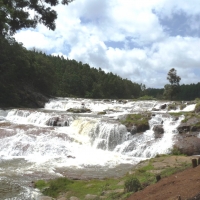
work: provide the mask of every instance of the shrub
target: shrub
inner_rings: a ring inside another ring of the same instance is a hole
[[[186,106],[186,104],[181,104],[180,106],[180,110],[183,110]]]
[[[126,192],[136,192],[142,188],[141,185],[141,184],[137,178],[135,177],[129,177],[125,182],[124,188]]]
[[[195,107],[195,112],[198,113],[200,112],[200,102],[198,102]]]
[[[182,154],[179,148],[175,146],[174,146],[172,150],[171,151],[171,155],[182,155]]]
[[[176,110],[177,109],[176,104],[168,104],[168,111],[171,110]]]
[[[46,187],[47,187],[47,183],[43,180],[37,180],[39,181],[35,182],[35,187],[41,190]]]

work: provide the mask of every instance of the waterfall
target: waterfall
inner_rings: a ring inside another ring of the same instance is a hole
[[[6,110],[0,109],[0,173],[4,180],[11,180],[15,179],[21,188],[26,188],[26,193],[28,193],[26,185],[28,181],[37,179],[61,176],[63,170],[70,174],[73,171],[75,175],[78,169],[83,173],[87,170],[87,175],[97,172],[106,177],[112,174],[114,169],[122,165],[121,172],[125,173],[134,165],[140,161],[161,154],[169,153],[173,145],[173,139],[177,132],[176,128],[180,123],[184,116],[181,116],[176,119],[167,114],[167,108],[160,109],[161,105],[169,103],[168,102],[148,101],[126,101],[100,100],[65,98],[56,98],[51,100],[46,104],[44,109],[12,109]],[[122,119],[128,114],[140,113],[141,112],[151,112],[152,116],[149,122],[150,129],[142,133],[131,134],[124,125],[120,123],[120,119]],[[80,109],[83,105],[92,111],[89,113],[73,113],[66,111],[70,108]],[[157,135],[155,132],[155,127],[162,127],[163,133]],[[184,109],[188,111],[194,109],[194,105],[189,105]]]

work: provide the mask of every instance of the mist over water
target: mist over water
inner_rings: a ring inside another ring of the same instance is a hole
[[[130,101],[122,102],[84,99],[62,98],[57,98],[49,101],[43,109],[16,109],[6,110],[0,109],[0,178],[0,199],[39,199],[40,193],[31,186],[31,181],[42,179],[54,178],[60,176],[65,176],[73,178],[79,177],[80,178],[101,178],[111,176],[120,176],[127,172],[132,166],[145,159],[153,157],[159,154],[169,153],[173,143],[173,138],[177,133],[176,129],[183,117],[181,117],[177,120],[166,114],[166,110],[159,111],[153,114],[149,124],[151,129],[143,133],[137,133],[133,135],[127,131],[126,127],[118,121],[128,113],[153,112],[152,110],[161,106],[164,102],[150,101],[142,101],[138,102]],[[155,125],[163,124],[164,133],[161,138],[156,138],[153,129]],[[78,114],[67,112],[69,108],[77,109],[86,108],[91,110],[91,113],[86,113]],[[192,110],[195,106],[185,107],[187,111]],[[104,112],[104,115],[99,115],[98,112]]]

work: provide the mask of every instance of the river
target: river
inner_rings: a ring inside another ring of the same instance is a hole
[[[176,120],[172,117],[166,114],[167,110],[159,108],[168,102],[150,101],[134,101],[128,100],[124,101],[108,100],[100,100],[69,98],[53,98],[41,109],[0,109],[0,199],[14,200],[31,199],[40,200],[40,192],[32,187],[32,181],[40,179],[48,179],[63,176],[71,178],[100,178],[116,176],[121,176],[131,169],[133,166],[142,160],[150,158],[160,154],[169,153],[173,145],[173,139],[177,132],[176,128],[180,123],[183,118],[183,115]],[[143,133],[132,134],[127,131],[126,127],[119,122],[127,113],[152,112],[152,117],[149,121],[150,129]],[[154,125],[163,125],[164,133],[161,138],[156,138],[153,129]],[[73,113],[66,111],[71,108],[74,109],[87,109],[91,111],[90,113]],[[193,110],[195,105],[190,105],[185,108],[185,111]]]

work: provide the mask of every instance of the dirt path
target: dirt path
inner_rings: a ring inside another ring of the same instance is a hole
[[[162,179],[157,183],[153,185],[147,187],[143,190],[135,193],[126,200],[200,200],[200,164],[198,167],[194,168],[190,168],[184,171]],[[179,198],[177,197],[180,196]]]

